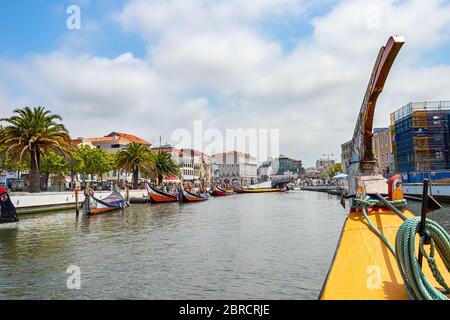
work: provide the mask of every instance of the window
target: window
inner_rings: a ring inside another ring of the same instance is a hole
[[[113,149],[120,148],[120,144],[112,144],[111,147]]]

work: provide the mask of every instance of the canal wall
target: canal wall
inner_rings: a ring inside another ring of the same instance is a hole
[[[25,214],[45,212],[68,209],[76,209],[76,204],[75,193],[71,191],[72,192],[44,192],[35,194],[29,193],[11,193],[10,196],[12,202],[17,210],[18,214]],[[146,190],[130,190],[129,193],[131,203],[147,203],[148,197]],[[101,200],[111,194],[111,191],[96,191],[95,196]],[[79,192],[78,199],[79,203],[83,202],[85,198],[83,192]],[[126,192],[123,190],[122,195],[126,196]]]
[[[446,202],[450,201],[450,184],[431,184],[431,191],[433,195],[437,200],[446,201]],[[421,199],[423,191],[423,183],[404,183],[403,186],[403,193],[408,196],[416,197]]]

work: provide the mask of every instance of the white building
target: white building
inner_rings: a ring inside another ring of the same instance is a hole
[[[169,145],[164,146],[151,148],[155,151],[165,151],[171,154],[174,161],[176,163],[180,166],[180,168],[182,175],[182,180],[187,181],[202,180],[211,181],[212,175],[212,161],[211,157],[197,150],[189,149],[178,149]]]
[[[257,183],[257,160],[249,154],[235,151],[224,153],[219,153],[212,156],[216,167],[218,171],[218,175],[220,179],[230,182],[234,181],[243,184],[252,184]]]

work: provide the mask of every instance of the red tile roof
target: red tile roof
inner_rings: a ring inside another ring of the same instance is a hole
[[[85,140],[87,140],[91,142],[91,143],[100,142],[120,142],[129,143],[134,142],[139,143],[145,146],[151,146],[151,143],[134,135],[123,133],[115,132],[113,132],[108,135],[103,137],[86,138]],[[79,138],[72,141],[76,143],[80,144],[82,142],[82,138]]]
[[[130,142],[134,142],[149,146],[151,145],[151,143],[134,135],[129,134],[125,133],[115,132],[113,132],[106,136],[107,137],[112,137],[116,136],[132,141]]]

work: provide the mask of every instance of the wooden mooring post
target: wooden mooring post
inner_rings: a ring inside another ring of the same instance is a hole
[[[76,213],[77,218],[79,215],[79,192],[78,188],[75,188],[75,197]]]

